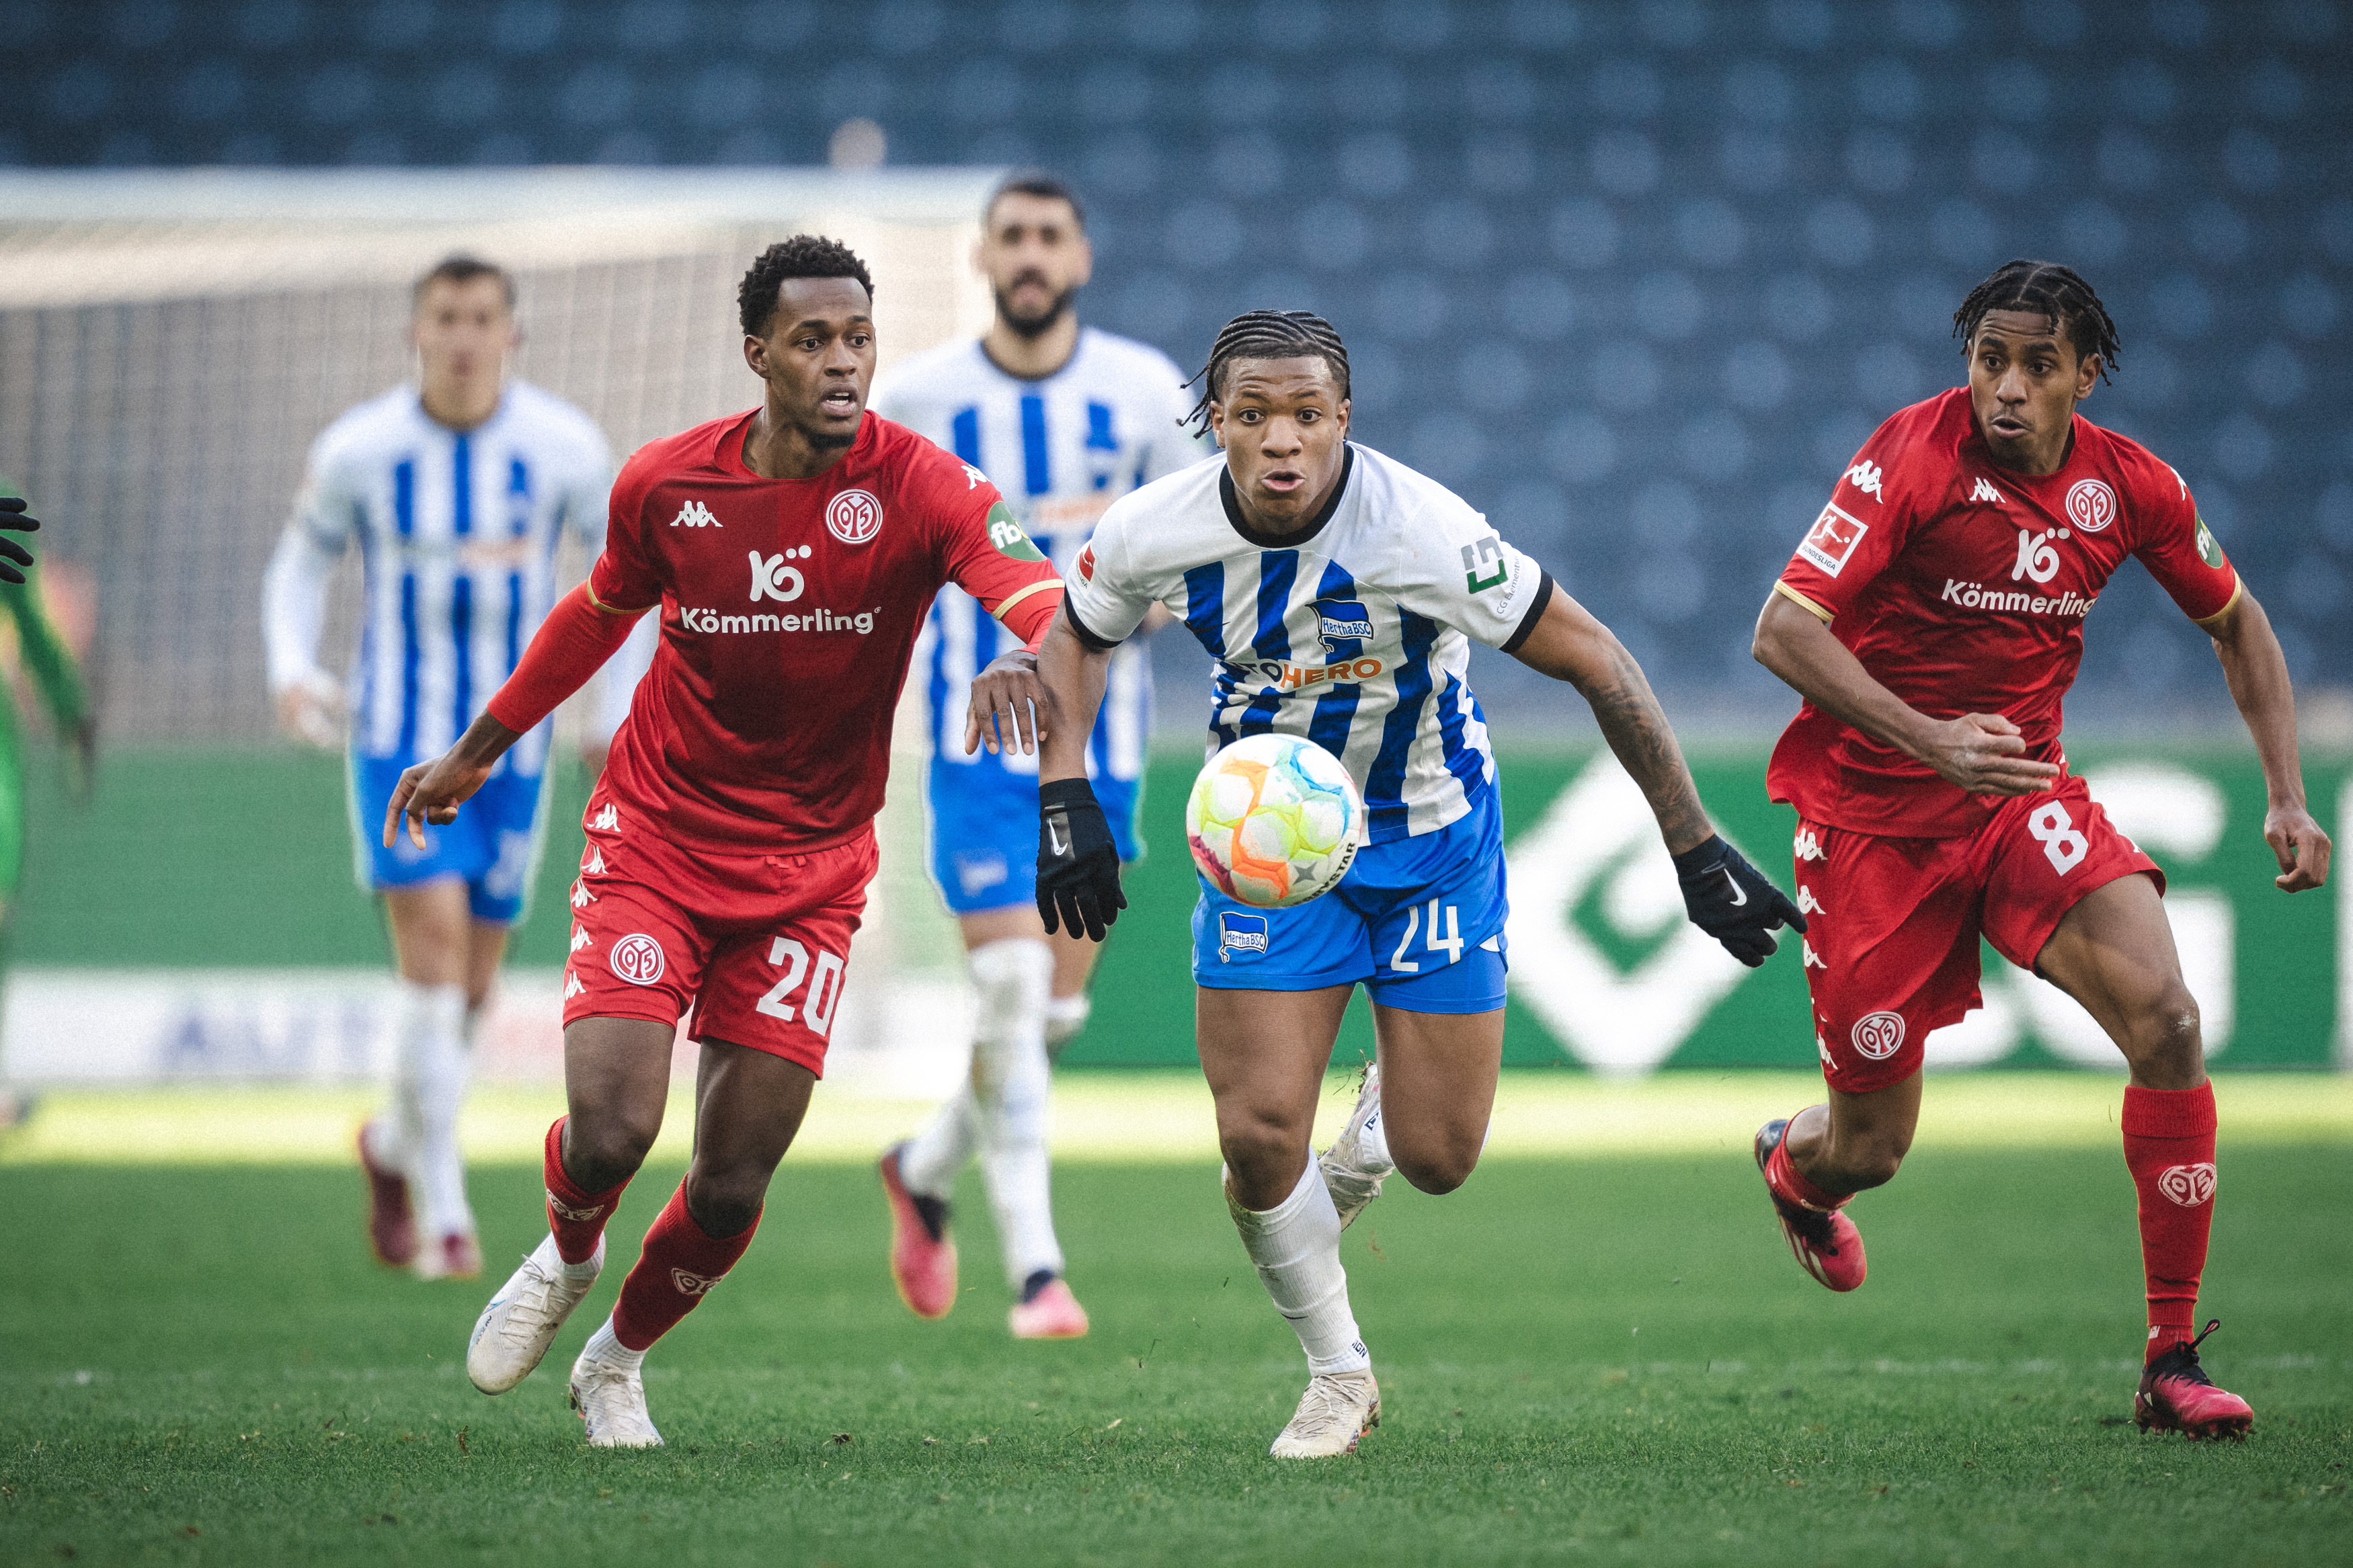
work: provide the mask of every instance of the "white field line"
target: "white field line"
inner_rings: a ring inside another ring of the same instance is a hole
[[[210,1087],[167,1089],[53,1091],[43,1099],[30,1124],[0,1137],[0,1165],[76,1163],[339,1163],[351,1158],[353,1131],[378,1097],[364,1088]],[[1820,1081],[1810,1073],[1672,1074],[1625,1083],[1566,1072],[1507,1073],[1499,1089],[1488,1153],[1501,1156],[1593,1157],[1672,1152],[1745,1159],[1758,1124],[1821,1100]],[[2114,1078],[2059,1072],[1937,1077],[1929,1082],[1916,1149],[2115,1147],[2122,1084]],[[1212,1102],[1199,1076],[1179,1071],[1105,1071],[1066,1075],[1055,1089],[1053,1146],[1058,1161],[1102,1163],[1205,1163],[1217,1159]],[[2222,1151],[2256,1143],[2353,1143],[2353,1078],[2321,1073],[2218,1078]],[[861,1163],[921,1126],[933,1109],[929,1101],[864,1097],[822,1086],[787,1163]],[[470,1161],[489,1163],[536,1163],[547,1123],[564,1109],[560,1086],[483,1085],[470,1098],[460,1131]],[[691,1105],[682,1091],[673,1095],[654,1161],[682,1163],[691,1148]],[[1335,1133],[1352,1104],[1352,1085],[1334,1077],[1318,1110],[1318,1146]]]

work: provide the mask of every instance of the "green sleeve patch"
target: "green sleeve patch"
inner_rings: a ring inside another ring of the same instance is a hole
[[[989,540],[998,552],[1008,558],[1027,562],[1043,562],[1046,558],[1030,541],[1006,504],[1002,500],[992,506],[987,519]]]
[[[2195,528],[2195,541],[2199,555],[2211,568],[2221,569],[2225,563],[2224,553],[2200,514],[2197,514]]]

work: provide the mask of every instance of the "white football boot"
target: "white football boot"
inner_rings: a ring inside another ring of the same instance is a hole
[[[1344,1229],[1380,1194],[1385,1177],[1394,1171],[1381,1124],[1379,1065],[1368,1064],[1352,1115],[1334,1144],[1319,1157],[1319,1166]]]
[[[470,1380],[484,1394],[496,1395],[519,1384],[538,1364],[572,1310],[592,1289],[605,1259],[605,1243],[601,1235],[582,1278],[563,1262],[553,1235],[548,1236],[482,1309],[469,1344],[467,1368]]]
[[[583,1418],[589,1446],[609,1447],[655,1447],[664,1444],[648,1412],[640,1369],[622,1367],[594,1357],[585,1350],[573,1367],[570,1383],[571,1407]]]
[[[1293,1418],[1270,1447],[1271,1456],[1290,1458],[1340,1457],[1356,1451],[1362,1436],[1379,1424],[1379,1398],[1377,1382],[1370,1371],[1314,1374]]]

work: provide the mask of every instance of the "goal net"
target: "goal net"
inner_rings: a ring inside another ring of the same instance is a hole
[[[991,171],[544,170],[343,173],[203,171],[0,174],[0,466],[65,527],[43,536],[43,553],[96,587],[101,615],[96,674],[111,744],[273,744],[258,609],[259,584],[316,435],[344,409],[413,375],[406,338],[412,281],[442,257],[461,250],[499,263],[516,277],[524,342],[513,371],[579,406],[601,426],[616,452],[749,405],[755,391],[737,349],[735,281],[760,247],[797,231],[827,232],[853,246],[873,270],[881,363],[987,326],[990,300],[967,263]],[[919,770],[902,755],[882,823],[884,859],[835,1047],[851,1080],[908,1081],[940,1038],[961,1039],[955,935],[923,877]],[[371,976],[220,973],[107,987],[136,1041],[213,1011],[240,1011],[246,1028],[301,1034],[304,1020],[364,1016]],[[20,1077],[153,1077],[153,1051],[125,1048],[118,1075],[89,1053],[100,1028],[63,976],[28,973],[10,996],[7,1069]],[[480,1064],[494,1076],[544,1073],[558,1060],[552,977],[512,973]],[[271,1058],[318,1078],[372,1071],[380,1049],[344,1033],[333,1042],[281,1040]],[[357,552],[339,580],[322,663],[339,668],[355,633]],[[902,719],[901,745],[921,746],[921,725]]]

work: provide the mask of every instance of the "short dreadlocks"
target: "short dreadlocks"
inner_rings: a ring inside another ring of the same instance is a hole
[[[781,282],[793,278],[852,278],[863,286],[871,300],[874,287],[866,264],[846,246],[829,237],[802,234],[769,246],[754,262],[738,287],[739,310],[743,331],[749,336],[764,338],[774,318]]]
[[[1202,432],[1208,431],[1209,405],[1223,398],[1228,366],[1236,359],[1323,358],[1333,375],[1341,401],[1350,396],[1350,373],[1346,351],[1336,331],[1324,319],[1306,310],[1254,310],[1230,320],[1217,337],[1205,367],[1184,384],[1203,384],[1203,395],[1184,421]]]
[[[1966,356],[1987,313],[1996,310],[2020,310],[2042,313],[2051,321],[2052,331],[2065,335],[2081,358],[2098,355],[2103,381],[2110,380],[2108,372],[2117,364],[2120,344],[2114,322],[2092,287],[2073,269],[2059,264],[2025,259],[2008,261],[1970,292],[1954,316],[1954,334],[1962,340]]]

